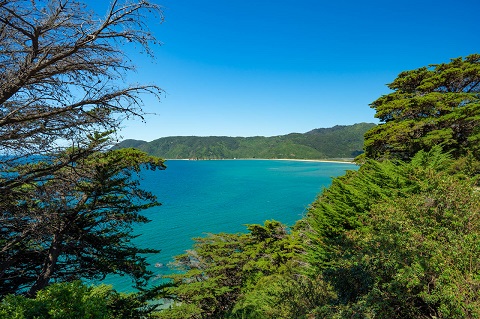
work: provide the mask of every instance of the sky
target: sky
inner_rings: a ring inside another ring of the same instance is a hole
[[[151,140],[168,136],[276,136],[294,132],[303,133],[314,129],[365,122],[379,123],[369,104],[381,96],[390,92],[387,86],[400,72],[438,63],[448,62],[453,58],[480,52],[480,25],[478,18],[480,4],[478,0],[437,1],[425,0],[363,0],[274,0],[154,0],[163,7],[164,23],[152,18],[148,23],[153,33],[162,44],[154,47],[155,56],[154,60],[130,50],[127,53],[137,68],[136,73],[129,75],[127,81],[159,85],[164,91],[159,102],[151,96],[144,96],[146,123],[136,120],[124,122],[121,136],[125,139]],[[88,0],[85,2],[101,12],[96,1]]]

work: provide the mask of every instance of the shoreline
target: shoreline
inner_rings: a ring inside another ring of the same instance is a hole
[[[250,158],[235,158],[233,159],[165,159],[165,161],[173,160],[188,161],[227,161],[232,160],[230,161],[237,160],[251,160],[272,161],[288,161],[309,162],[315,162],[336,163],[340,163],[344,164],[357,165],[353,160],[345,160],[323,159],[272,159]]]
[[[357,164],[353,160],[348,160],[342,161],[344,160],[325,159],[266,159],[269,160],[274,160],[291,161],[310,162],[319,162],[334,163],[338,163],[351,164],[355,165]]]

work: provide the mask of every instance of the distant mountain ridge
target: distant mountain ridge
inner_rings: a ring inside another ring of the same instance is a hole
[[[285,135],[266,137],[259,136],[248,137],[209,136],[205,137],[193,136],[176,136],[160,138],[149,142],[139,140],[127,139],[118,144],[113,148],[126,148],[131,147],[139,149],[153,155],[168,159],[229,159],[238,158],[285,159],[351,159],[362,153],[364,133],[376,125],[372,123],[359,123],[352,125],[339,125],[329,128],[323,128],[315,129],[305,133],[292,133]]]

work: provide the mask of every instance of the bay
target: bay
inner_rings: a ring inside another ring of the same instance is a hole
[[[333,177],[343,175],[346,170],[356,170],[357,166],[347,163],[277,160],[215,160],[209,161],[167,160],[167,170],[158,172],[145,171],[141,173],[141,187],[155,194],[163,205],[146,210],[142,213],[152,221],[148,224],[136,226],[135,231],[139,236],[135,242],[139,247],[161,249],[159,254],[149,255],[147,259],[156,275],[159,276],[170,273],[168,266],[175,256],[192,247],[194,237],[204,236],[208,233],[216,233],[225,232],[229,233],[246,232],[246,224],[262,224],[266,220],[274,219],[291,226],[305,214],[309,206],[324,187],[328,187]],[[131,291],[132,282],[128,277],[110,276],[103,282],[113,285],[118,291]]]

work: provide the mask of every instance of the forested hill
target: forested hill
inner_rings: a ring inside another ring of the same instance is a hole
[[[331,128],[325,128],[315,129],[305,133],[293,133],[285,135],[269,137],[237,137],[215,136],[204,137],[190,136],[179,136],[160,138],[150,142],[135,140],[126,140],[116,145],[115,148],[122,148],[133,147],[159,157],[171,159],[220,159],[243,158],[257,158],[272,159],[279,158],[302,159],[318,159],[353,158],[362,153],[364,133],[376,125],[371,123],[361,123],[347,126],[338,125]]]

